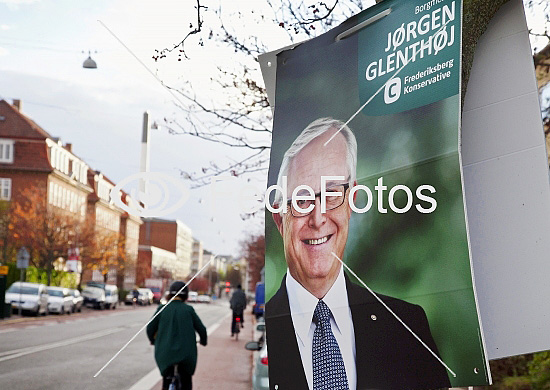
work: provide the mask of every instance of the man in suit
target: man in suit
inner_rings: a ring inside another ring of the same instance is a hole
[[[274,205],[280,212],[273,212],[273,217],[284,243],[284,251],[288,269],[279,289],[266,305],[266,317],[269,363],[270,388],[279,390],[388,389],[423,389],[449,387],[450,383],[445,368],[433,354],[439,355],[422,307],[393,298],[377,295],[387,308],[369,291],[353,283],[345,276],[342,265],[335,255],[342,260],[347,240],[351,208],[349,204],[350,186],[356,185],[357,142],[351,130],[341,122],[330,118],[322,118],[313,122],[299,135],[285,154],[279,173],[278,186],[289,189],[287,194],[276,193]],[[409,331],[400,321],[411,327]],[[418,341],[411,331],[423,341]]]

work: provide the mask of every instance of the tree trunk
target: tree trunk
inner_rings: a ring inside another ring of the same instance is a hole
[[[54,259],[52,254],[48,254],[47,257],[47,285],[50,286],[51,286],[51,278],[53,263]]]

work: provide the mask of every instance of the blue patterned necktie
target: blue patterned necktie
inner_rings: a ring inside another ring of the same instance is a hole
[[[343,359],[338,344],[332,331],[330,321],[332,314],[328,306],[320,299],[314,311],[313,320],[316,324],[316,326],[313,337],[312,355],[313,369],[313,390],[348,390],[349,388]]]

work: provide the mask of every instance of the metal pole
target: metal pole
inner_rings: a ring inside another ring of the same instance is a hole
[[[21,298],[21,293],[23,278],[23,273],[24,269],[20,269],[20,281],[19,292],[18,313],[20,315],[22,315]]]

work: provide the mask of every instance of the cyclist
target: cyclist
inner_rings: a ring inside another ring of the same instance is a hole
[[[192,390],[192,376],[196,367],[197,359],[196,332],[200,335],[200,345],[207,346],[207,336],[206,329],[193,308],[185,302],[188,296],[188,287],[178,294],[185,284],[179,280],[170,285],[168,300],[175,296],[174,300],[168,305],[159,305],[157,313],[163,306],[167,306],[147,327],[147,335],[150,341],[155,347],[155,359],[163,378],[163,390],[167,390],[170,384],[171,378],[174,374],[174,365],[177,365],[179,375],[183,390]]]
[[[132,302],[133,308],[136,308],[136,306],[139,302],[139,293],[138,288],[139,287],[135,286],[132,292]]]
[[[235,327],[237,326],[236,321],[237,317],[241,318],[241,326],[244,327],[244,321],[243,314],[247,304],[247,300],[244,292],[241,285],[239,284],[236,291],[233,294],[230,300],[230,307],[233,311],[233,315],[231,329],[231,336],[233,337],[235,333]]]

